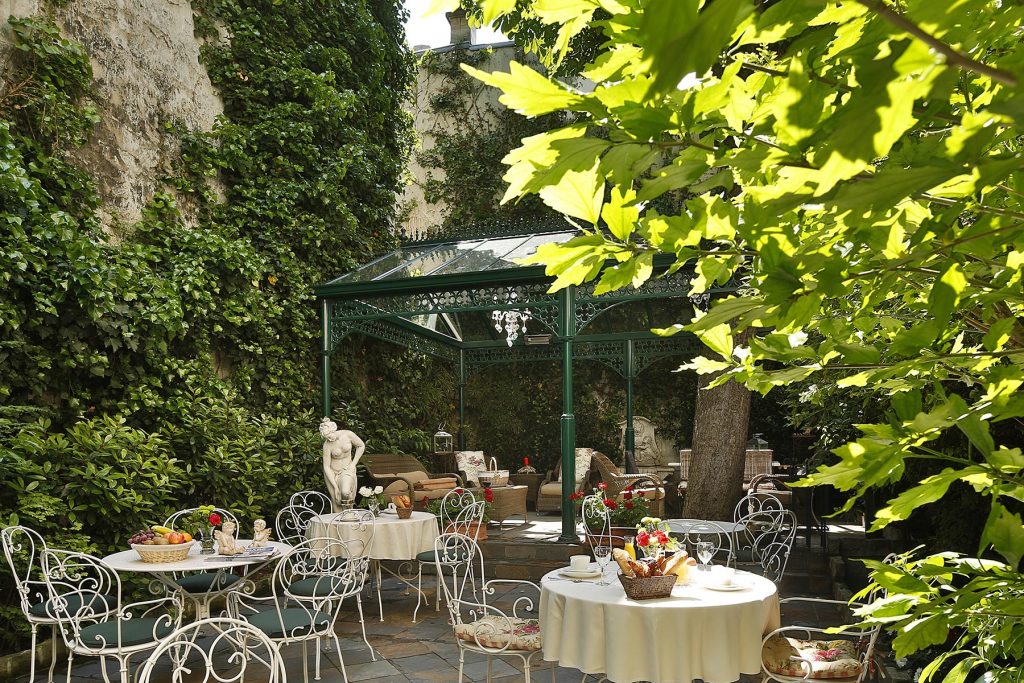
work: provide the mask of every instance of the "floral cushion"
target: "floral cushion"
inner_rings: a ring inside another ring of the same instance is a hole
[[[575,489],[579,490],[583,483],[590,469],[594,449],[590,448],[575,448]],[[562,481],[561,470],[559,470],[558,482]]]
[[[862,666],[855,643],[845,640],[822,641],[818,640],[803,640],[775,635],[766,642],[762,651],[762,659],[765,669],[773,674],[813,679],[836,679],[855,678],[861,674]],[[808,676],[806,667],[809,661],[812,670]]]
[[[542,645],[539,621],[535,619],[526,619],[514,617],[487,616],[473,622],[457,624],[454,628],[455,637],[470,644],[493,648],[506,648],[510,650],[533,651],[540,650]]]
[[[467,482],[475,486],[480,486],[478,476],[479,472],[486,469],[484,458],[483,451],[456,451],[455,455],[458,468],[467,477]]]

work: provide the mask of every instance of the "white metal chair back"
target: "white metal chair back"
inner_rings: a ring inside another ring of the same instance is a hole
[[[723,560],[727,564],[732,564],[734,560],[733,537],[723,526],[711,520],[685,519],[666,520],[671,534],[684,544],[690,556],[697,558],[697,542],[710,542],[714,549],[714,557]]]
[[[315,518],[321,514],[314,509],[306,506],[289,504],[278,512],[275,521],[275,528],[277,539],[290,545],[294,545],[306,539],[309,526]]]
[[[137,683],[148,683],[155,678],[161,681],[166,679],[166,670],[170,669],[170,681],[180,683],[184,678],[194,683],[243,683],[247,674],[267,683],[286,683],[287,676],[283,659],[275,643],[259,629],[245,621],[224,617],[201,619],[178,629],[164,640],[147,658],[138,677]],[[212,634],[212,639],[198,639],[204,634]]]
[[[127,652],[140,649],[138,644],[159,642],[180,624],[182,605],[180,596],[173,594],[149,600],[124,603],[122,587],[118,573],[98,558],[84,553],[46,549],[42,555],[42,565],[50,598],[47,611],[58,623],[66,645],[74,653],[123,656]],[[108,595],[115,604],[109,605]]]
[[[180,510],[169,516],[165,521],[163,526],[176,530],[195,531],[182,527],[189,526],[189,517],[200,509],[197,507],[193,507]],[[213,511],[221,517],[222,521],[229,521],[233,522],[237,533],[240,528],[236,516],[229,511],[224,509],[215,507]]]
[[[738,501],[734,509],[733,521],[738,522],[744,517],[750,514],[763,511],[781,511],[786,509],[779,498],[764,490],[758,491],[751,489],[745,496]]]
[[[313,511],[317,514],[326,514],[332,512],[333,508],[330,498],[325,494],[319,491],[311,490],[305,490],[294,493],[289,497],[289,506],[299,506]]]
[[[796,515],[790,510],[763,509],[749,513],[736,521],[742,528],[736,533],[737,541],[736,553],[738,557],[747,551],[752,562],[760,566],[764,576],[775,582],[781,581],[792,549],[797,527]]]
[[[30,621],[53,622],[51,618],[43,617],[31,611],[33,606],[45,602],[48,598],[48,592],[41,565],[42,555],[47,549],[45,541],[39,533],[30,528],[22,526],[10,526],[0,530],[0,535],[4,556],[13,576],[20,606],[26,618]]]
[[[457,532],[441,533],[434,541],[435,561],[435,568],[439,577],[450,574],[451,582],[439,579],[438,584],[449,613],[450,622],[453,626],[463,623],[463,607],[469,606],[472,617],[484,616],[473,611],[472,606],[485,603],[485,598],[477,599],[477,579],[483,582],[483,558],[475,539]],[[471,600],[465,600],[467,586],[470,587]]]
[[[467,489],[456,488],[444,495],[440,507],[440,528],[442,532],[452,531],[465,534],[472,530],[474,541],[486,510],[486,502],[482,500],[477,500],[473,492]]]
[[[604,504],[603,498],[597,495],[588,495],[583,500],[581,508],[585,536],[591,547],[605,546],[612,547],[612,542],[610,512]]]

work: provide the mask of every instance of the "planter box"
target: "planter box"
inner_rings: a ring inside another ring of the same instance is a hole
[[[478,541],[486,540],[488,536],[486,523],[473,522],[468,524],[462,524],[458,525],[450,524],[443,530],[443,533],[460,533]]]

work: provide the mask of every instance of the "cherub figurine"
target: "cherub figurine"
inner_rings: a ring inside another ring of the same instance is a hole
[[[267,526],[265,520],[261,519],[257,519],[254,523],[254,531],[253,540],[250,545],[250,547],[258,548],[266,546],[270,539],[272,531],[266,528]]]
[[[214,536],[217,541],[218,547],[218,554],[225,555],[235,555],[243,553],[242,549],[238,547],[234,536],[236,527],[234,522],[230,520],[223,521],[221,529],[214,532]]]

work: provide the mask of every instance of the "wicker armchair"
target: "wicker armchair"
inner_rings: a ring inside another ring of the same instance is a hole
[[[604,454],[594,450],[592,463],[599,473],[601,481],[607,485],[607,495],[611,498],[616,498],[628,487],[632,487],[635,495],[640,495],[649,501],[652,515],[660,517],[664,515],[664,507],[665,491],[658,479],[649,474],[625,474]]]
[[[441,497],[456,486],[464,487],[464,479],[458,473],[448,473],[430,474],[415,456],[396,454],[365,454],[360,462],[365,466],[369,483],[374,486],[379,485],[384,487],[386,495],[408,495],[412,501],[419,506],[423,506],[430,500]],[[419,489],[416,485],[431,487],[430,480],[451,479],[455,482],[445,486],[438,482],[438,488]]]
[[[559,462],[554,469],[548,471],[538,490],[536,502],[536,509],[537,513],[560,511],[562,506],[562,496],[560,476],[561,470],[561,463]],[[587,487],[591,477],[592,471],[588,469],[586,475],[582,477],[580,485],[574,488],[578,492],[582,491]]]

